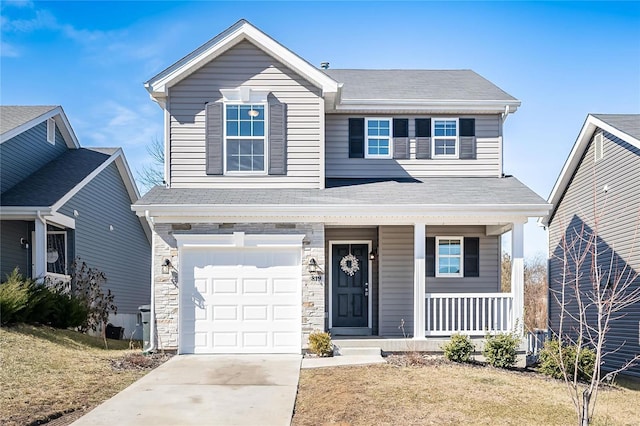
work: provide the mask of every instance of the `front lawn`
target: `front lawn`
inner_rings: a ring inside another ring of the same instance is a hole
[[[489,425],[564,425],[577,423],[564,383],[535,374],[468,365],[462,365],[441,361],[425,366],[398,366],[387,364],[356,367],[342,367],[302,370],[292,425],[296,426],[309,425],[433,425],[456,424]],[[599,393],[594,424],[621,425],[637,425],[640,418],[640,386],[633,388],[609,388]]]
[[[132,353],[129,349],[129,341],[108,340],[110,350],[105,350],[102,339],[67,330],[61,330],[45,327],[21,325],[0,328],[0,425],[22,425],[57,417],[64,413],[88,409],[111,397],[144,375],[148,370],[144,368],[126,368],[131,364],[122,360],[128,360]]]

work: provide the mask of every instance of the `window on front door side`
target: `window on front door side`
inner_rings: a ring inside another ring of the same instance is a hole
[[[265,173],[265,163],[266,139],[265,132],[265,104],[227,104],[225,108],[226,162],[226,172],[257,173]]]
[[[391,136],[392,132],[391,125],[391,119],[385,118],[366,118],[366,143],[365,158],[392,158],[391,141]]]
[[[459,277],[463,276],[463,272],[462,268],[463,262],[463,237],[436,237],[436,277]]]
[[[457,119],[434,119],[433,121],[434,157],[445,157],[456,158],[458,155],[458,130],[457,132],[458,124]]]
[[[67,273],[67,267],[66,260],[67,256],[66,243],[66,231],[47,231],[47,272],[50,273],[66,275]]]

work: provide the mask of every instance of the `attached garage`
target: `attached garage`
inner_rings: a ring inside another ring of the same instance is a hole
[[[302,235],[246,235],[240,232],[232,235],[175,235],[178,242],[180,265],[179,269],[180,297],[179,320],[179,353],[301,353],[301,268]]]

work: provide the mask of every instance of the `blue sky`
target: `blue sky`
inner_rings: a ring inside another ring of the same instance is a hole
[[[162,110],[149,99],[142,83],[243,17],[313,64],[328,60],[333,68],[386,68],[473,69],[522,101],[522,107],[505,122],[504,173],[513,174],[546,199],[588,113],[640,113],[640,2],[207,2],[40,2],[3,0],[0,7],[1,32],[0,49],[0,104],[62,104],[83,146],[123,146],[133,173],[150,161],[144,147],[154,138],[162,138]],[[545,251],[546,234],[530,223],[525,229],[526,257]]]

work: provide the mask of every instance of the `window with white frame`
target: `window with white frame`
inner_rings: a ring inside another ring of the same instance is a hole
[[[46,258],[47,264],[47,272],[56,274],[67,275],[67,235],[66,231],[47,231],[47,247]]]
[[[225,138],[226,172],[255,173],[265,173],[266,169],[265,160],[265,154],[267,142],[266,133],[266,104],[225,104]]]
[[[55,144],[55,138],[56,128],[55,119],[51,118],[50,118],[48,119],[47,120],[47,141],[52,144]]]
[[[433,151],[433,157],[444,157],[457,158],[458,154],[458,119],[453,118],[441,119],[432,119]]]
[[[367,118],[365,128],[366,133],[365,148],[365,158],[392,158],[392,141],[391,137],[392,133],[392,120],[389,118]]]
[[[463,237],[448,237],[436,237],[436,277],[460,277],[464,276],[463,269]]]

